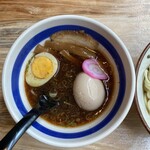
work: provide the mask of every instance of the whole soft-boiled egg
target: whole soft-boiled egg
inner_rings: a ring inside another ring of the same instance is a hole
[[[73,92],[75,100],[79,107],[85,110],[89,111],[93,111],[99,108],[103,103],[106,95],[104,86],[101,80],[93,78],[87,74],[83,72],[82,72],[78,74],[74,82],[73,88]]]
[[[26,81],[29,85],[33,87],[37,87],[41,86],[47,82],[53,77],[56,72],[58,68],[58,62],[56,58],[51,54],[46,52],[42,52],[38,54],[37,54],[30,60],[28,65],[27,66],[25,75]]]

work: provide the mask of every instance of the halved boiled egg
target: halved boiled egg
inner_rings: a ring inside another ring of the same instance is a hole
[[[56,72],[58,68],[58,62],[56,58],[51,54],[46,52],[41,52],[43,53],[40,53],[34,56],[29,63],[28,67],[26,69],[26,73],[25,75],[26,81],[30,86],[34,87],[38,87],[44,84],[50,80],[54,75]]]

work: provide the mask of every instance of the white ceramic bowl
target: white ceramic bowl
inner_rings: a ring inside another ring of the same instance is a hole
[[[27,113],[31,108],[26,97],[24,89],[24,73],[26,64],[30,57],[30,53],[38,43],[43,43],[51,34],[61,30],[83,30],[90,35],[100,43],[101,50],[108,56],[115,70],[116,78],[116,85],[115,89],[114,98],[111,102],[107,109],[100,117],[91,123],[75,128],[64,128],[53,125],[47,122],[40,118],[28,129],[27,133],[36,139],[47,144],[59,147],[77,147],[93,143],[107,136],[119,126],[126,116],[132,104],[135,90],[135,75],[134,66],[130,55],[127,49],[123,43],[116,34],[107,27],[101,23],[92,19],[80,16],[70,15],[63,15],[49,18],[41,21],[32,26],[23,33],[16,41],[13,45],[6,59],[3,71],[3,93],[6,105],[10,113],[15,121],[17,122],[21,119],[23,115]]]
[[[144,73],[146,69],[147,69],[150,64],[150,44],[148,44],[142,53],[138,61],[136,68],[136,77],[137,75],[136,83],[136,87],[135,100],[138,112],[142,121],[142,122],[149,133],[150,133],[150,115],[146,106],[146,101],[144,99],[144,92],[143,88],[144,78]]]

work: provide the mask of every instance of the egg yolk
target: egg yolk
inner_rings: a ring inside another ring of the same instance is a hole
[[[52,74],[53,68],[53,64],[51,60],[46,57],[42,56],[38,56],[40,57],[35,57],[32,63],[32,66],[31,67],[33,75],[38,78],[43,79],[49,77],[50,74]]]

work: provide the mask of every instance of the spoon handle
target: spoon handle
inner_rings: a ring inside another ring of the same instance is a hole
[[[42,113],[38,110],[40,109],[34,108],[31,110],[18,122],[8,133],[0,142],[0,149],[3,150],[3,149],[7,150],[11,150],[15,144],[20,138],[24,133],[30,126],[39,116]]]

